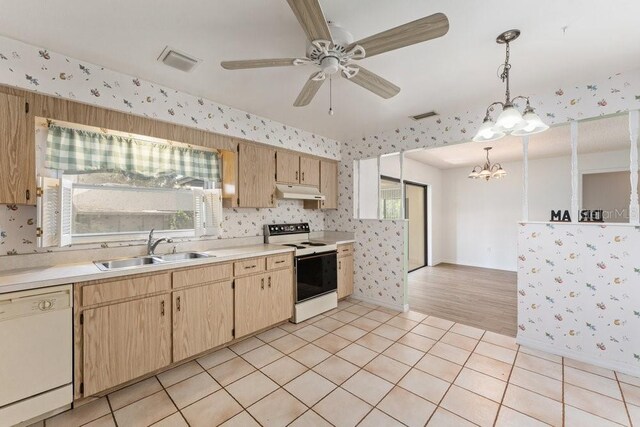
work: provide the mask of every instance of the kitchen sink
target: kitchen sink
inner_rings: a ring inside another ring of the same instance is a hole
[[[104,261],[95,262],[95,265],[101,270],[106,271],[122,269],[127,269],[151,265],[175,262],[204,258],[215,257],[204,253],[194,252],[184,252],[162,255],[155,255]]]
[[[147,256],[143,257],[139,257],[123,259],[105,261],[95,262],[96,266],[100,269],[105,271],[117,269],[121,269],[137,267],[156,264],[162,263],[163,261],[155,257],[151,256]]]
[[[158,258],[165,262],[170,262],[188,260],[211,257],[212,256],[204,253],[194,252],[185,252],[183,253],[177,253],[162,255],[155,255],[154,257]]]

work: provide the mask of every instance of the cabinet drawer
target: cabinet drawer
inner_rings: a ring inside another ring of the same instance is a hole
[[[193,285],[202,284],[231,279],[232,273],[232,267],[230,263],[226,263],[224,264],[218,264],[201,267],[193,268],[187,270],[177,271],[173,273],[173,288],[178,288]]]
[[[234,262],[234,276],[240,276],[257,273],[265,271],[265,257],[257,258],[250,259]]]
[[[347,256],[353,254],[353,244],[350,243],[348,244],[337,245],[338,257],[344,256]]]
[[[267,270],[271,270],[280,268],[289,267],[292,265],[292,255],[289,253],[283,254],[270,256],[266,258],[266,266]]]
[[[114,280],[97,282],[90,282],[82,287],[82,305],[87,306],[102,303],[164,291],[170,290],[171,286],[171,279],[169,273],[159,274]]]

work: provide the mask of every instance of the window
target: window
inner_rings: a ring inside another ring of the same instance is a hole
[[[41,178],[41,186],[47,193],[42,199],[38,220],[41,234],[40,245],[47,246],[122,240],[145,239],[150,229],[175,237],[189,237],[218,234],[222,217],[221,190],[214,188],[220,185],[219,159],[216,150],[198,149],[175,143],[149,141],[89,130],[50,126],[45,131],[47,139],[39,153],[45,158],[41,169],[45,174],[56,178]]]
[[[392,179],[381,177],[380,182],[380,205],[381,219],[402,219],[402,188],[399,180]]]

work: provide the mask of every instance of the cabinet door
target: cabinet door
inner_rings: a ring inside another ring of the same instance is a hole
[[[338,258],[338,299],[346,297],[353,293],[354,260],[352,255],[348,255],[346,256]]]
[[[83,311],[83,368],[84,396],[89,396],[163,367],[171,363],[171,308],[170,295],[166,294]]]
[[[233,293],[231,281],[215,283],[179,291],[173,293],[173,363],[223,344],[232,340],[233,318]]]
[[[239,189],[238,194],[239,201],[238,206],[243,207],[275,207],[275,150],[270,149],[251,144],[246,144],[242,143],[239,145],[238,172]]]
[[[300,180],[300,156],[290,152],[278,151],[276,161],[276,179],[278,183],[291,184],[298,184]]]
[[[36,200],[35,189],[35,137],[33,129],[28,129],[28,115],[26,111],[26,100],[22,97],[0,93],[0,203],[7,204],[35,204]]]
[[[273,308],[269,306],[267,274],[235,278],[235,295],[234,299],[235,313],[235,337],[241,337],[266,327],[270,324],[270,312]]]
[[[333,162],[321,161],[320,168],[320,192],[325,195],[325,200],[321,202],[321,208],[326,209],[337,209],[338,205],[338,170],[337,163]]]
[[[267,282],[269,293],[269,304],[272,309],[269,323],[274,324],[291,318],[293,306],[293,269],[285,269],[272,272],[268,275]]]
[[[302,156],[300,158],[300,184],[314,186],[318,187],[320,183],[320,160]]]

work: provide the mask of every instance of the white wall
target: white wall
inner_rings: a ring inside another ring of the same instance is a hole
[[[517,250],[518,222],[522,220],[522,162],[502,163],[508,174],[504,179],[485,181],[467,179],[470,167],[442,170],[442,205],[443,217],[442,262],[515,271],[517,267]],[[534,221],[549,221],[551,210],[570,209],[571,183],[570,158],[566,157],[535,159],[529,161],[529,220]],[[579,172],[629,168],[629,151],[623,150],[601,153],[579,154],[578,166]]]
[[[522,162],[502,163],[508,174],[504,179],[486,181],[468,179],[469,167],[444,170],[442,174],[443,190],[442,208],[444,221],[443,220],[442,261],[455,264],[516,271],[517,265],[517,222],[521,219],[522,205]]]
[[[428,186],[428,210],[427,214],[428,222],[427,232],[428,238],[427,246],[428,256],[428,266],[436,265],[442,261],[443,222],[442,215],[442,171],[429,165],[424,164],[412,159],[405,158],[403,162],[404,176],[404,180]],[[390,177],[400,179],[399,154],[392,156],[385,156],[381,158],[380,168],[381,174]]]

